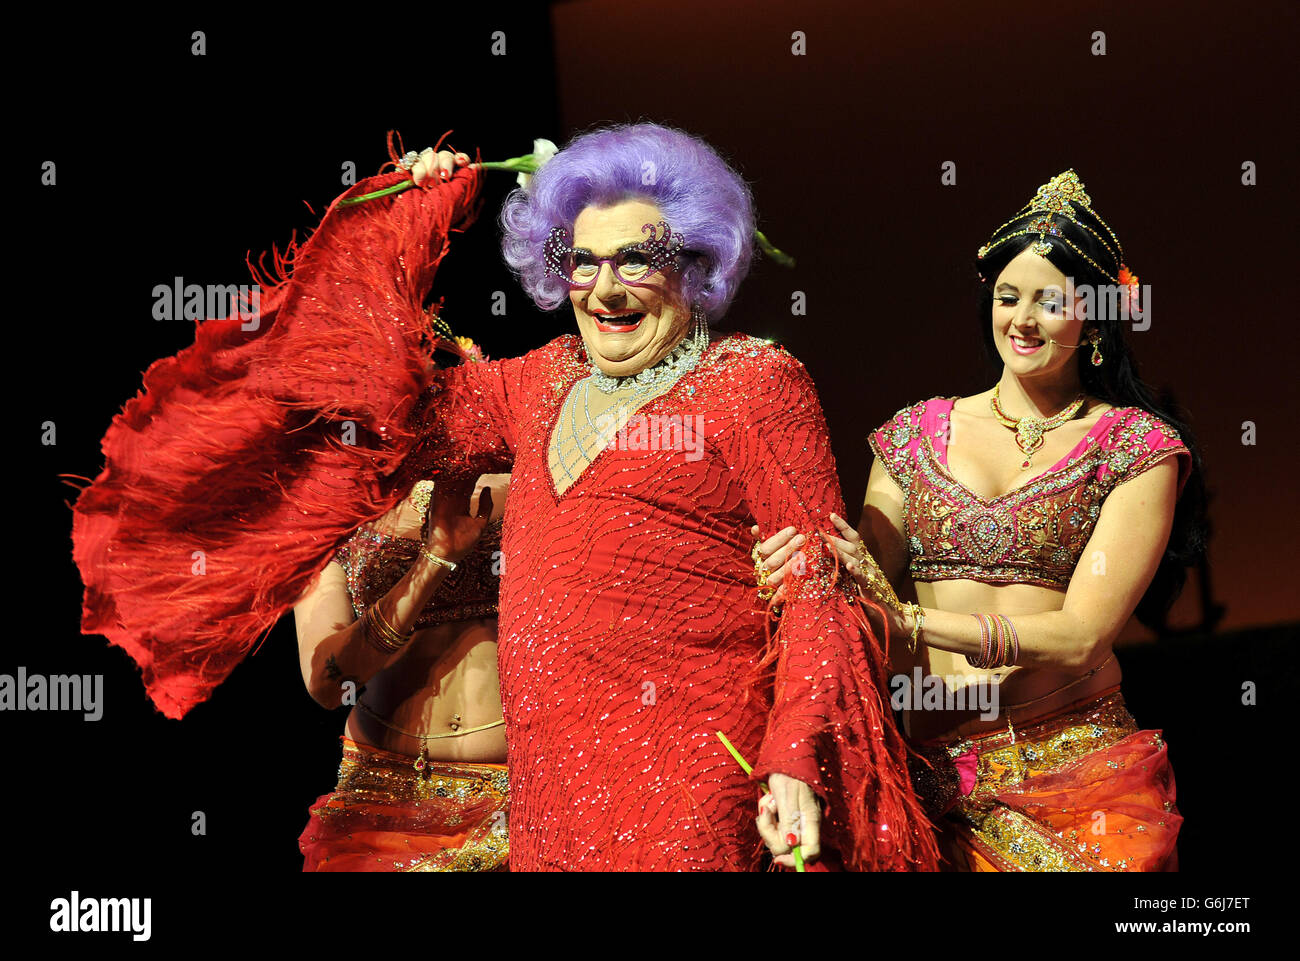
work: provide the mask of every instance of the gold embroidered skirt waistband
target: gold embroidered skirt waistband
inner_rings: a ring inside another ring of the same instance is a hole
[[[364,745],[345,737],[336,790],[319,798],[311,807],[308,824],[298,840],[306,871],[382,871],[421,872],[506,870],[508,862],[508,782],[505,764],[450,762],[428,762],[417,772],[413,758]]]
[[[1026,777],[1041,776],[1137,732],[1139,728],[1127,709],[1118,686],[1101,694],[1070,705],[1049,717],[1013,731],[1003,729],[969,738],[948,746],[949,756],[957,757],[974,748],[978,752],[976,794],[991,792],[1023,781]]]
[[[1118,686],[1077,701],[1046,717],[1012,731],[1005,727],[983,734],[955,740],[926,742],[916,748],[924,761],[913,760],[910,764],[914,786],[932,819],[942,815],[960,798],[970,800],[1021,783],[1025,778],[1044,775],[1136,732],[1138,727],[1126,708]]]
[[[337,792],[376,793],[395,800],[408,801],[435,798],[448,798],[466,802],[482,799],[507,800],[508,796],[507,767],[503,764],[426,761],[424,771],[415,771],[413,758],[360,744],[344,737]]]

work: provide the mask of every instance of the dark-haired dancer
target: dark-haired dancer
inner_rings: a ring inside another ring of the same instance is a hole
[[[481,477],[477,484],[493,492],[493,519],[479,515],[478,495],[469,497],[469,514],[463,514],[464,485],[449,476],[436,486],[426,480],[385,516],[362,526],[342,547],[294,609],[303,679],[314,699],[327,709],[349,704],[337,787],[314,803],[299,842],[307,871],[485,871],[506,869],[508,796],[505,742],[497,681],[497,578],[492,569],[499,564],[500,522],[508,475]]]
[[[873,554],[900,595],[910,593],[909,576],[919,604],[891,604],[892,636],[912,641],[890,647],[896,672],[938,675],[950,691],[963,688],[968,708],[982,685],[988,694],[974,710],[919,710],[921,694],[901,698],[910,735],[934,765],[917,770],[933,814],[945,812],[946,853],[959,869],[1148,871],[1175,869],[1178,826],[1173,775],[1159,731],[1139,730],[1125,708],[1112,644],[1136,608],[1141,618],[1162,615],[1181,586],[1182,569],[1203,551],[1203,496],[1198,457],[1185,427],[1156,406],[1138,378],[1121,330],[1129,312],[1104,309],[1108,303],[1137,309],[1136,286],[1115,233],[1097,216],[1081,181],[1070,170],[1054,178],[979,250],[988,343],[1004,366],[998,384],[977,396],[932,398],[904,409],[869,436],[875,457],[858,532],[835,516],[841,536],[830,538],[864,587],[885,598],[890,586],[873,583]],[[765,541],[759,551],[776,568],[798,547],[784,532]]]

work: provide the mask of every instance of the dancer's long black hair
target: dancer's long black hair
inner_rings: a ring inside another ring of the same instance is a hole
[[[1095,297],[1093,315],[1085,323],[1085,330],[1096,324],[1101,334],[1100,348],[1104,359],[1099,367],[1090,362],[1093,351],[1086,345],[1076,351],[1082,385],[1088,394],[1116,407],[1140,407],[1176,429],[1191,453],[1192,472],[1176,505],[1170,539],[1158,568],[1135,613],[1140,622],[1157,630],[1163,627],[1167,613],[1185,584],[1187,567],[1198,564],[1204,556],[1209,533],[1206,517],[1206,493],[1201,455],[1186,415],[1165,392],[1157,393],[1139,377],[1137,365],[1125,337],[1125,326],[1131,321],[1121,311],[1105,310],[1106,297]],[[1115,286],[1101,271],[1062,240],[1067,239],[1118,278],[1119,258],[1109,229],[1082,207],[1075,207],[1075,216],[1108,242],[1104,245],[1095,235],[1063,216],[1029,211],[1000,230],[998,236],[1028,227],[1047,216],[1060,232],[1060,236],[1045,235],[1052,249],[1045,257],[1078,286],[1086,284],[1099,292]],[[1021,235],[997,245],[976,261],[977,275],[982,282],[979,295],[979,317],[987,354],[999,372],[1003,366],[992,333],[993,286],[1007,263],[1039,238],[1037,232]]]

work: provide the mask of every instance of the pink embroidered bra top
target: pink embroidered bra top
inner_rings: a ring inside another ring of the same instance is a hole
[[[487,525],[474,547],[445,578],[417,619],[414,629],[424,629],[459,620],[497,616],[498,607],[501,522],[498,518]],[[385,595],[410,568],[418,554],[422,542],[417,539],[381,533],[366,523],[336,550],[332,560],[344,568],[354,615],[359,620],[368,606]]]
[[[947,467],[948,422],[955,398],[934,398],[906,407],[869,436],[870,447],[904,494],[904,535],[909,553],[909,570],[913,581],[969,579],[987,583],[1022,583],[1066,589],[1110,491],[1170,456],[1179,456],[1179,495],[1191,471],[1190,453],[1172,427],[1139,408],[1114,408],[1105,412],[1081,442],[1056,464],[1023,486],[987,501],[954,480]]]

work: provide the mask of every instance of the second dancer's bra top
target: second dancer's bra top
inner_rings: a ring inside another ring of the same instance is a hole
[[[1020,583],[1066,589],[1101,513],[1103,501],[1114,488],[1173,455],[1179,459],[1178,494],[1182,492],[1191,470],[1191,454],[1171,426],[1139,408],[1113,408],[1105,412],[1084,438],[1064,458],[1026,484],[989,500],[978,496],[954,478],[946,466],[950,416],[955,398],[936,397],[903,409],[869,436],[870,447],[904,494],[904,532],[912,580],[921,582],[966,579],[995,584]]]
[[[460,620],[498,616],[501,519],[490,521],[472,550],[449,572],[415,622],[414,629],[421,630]],[[355,617],[359,620],[367,607],[387,594],[415,562],[422,545],[422,540],[383,533],[366,523],[339,547],[332,560],[342,566],[347,576],[348,591]]]

